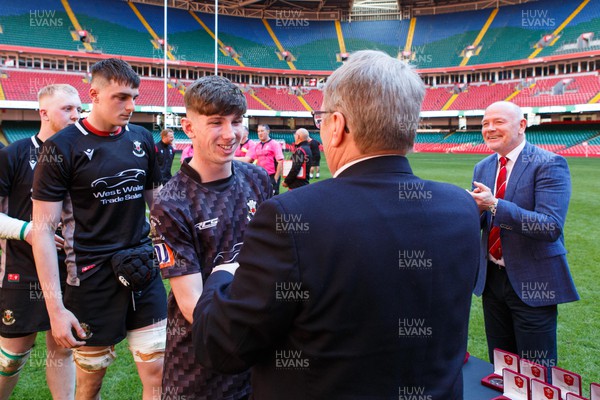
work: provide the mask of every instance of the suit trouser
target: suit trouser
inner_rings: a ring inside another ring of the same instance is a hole
[[[525,304],[519,297],[510,283],[506,270],[491,262],[488,262],[486,284],[482,299],[486,334],[490,362],[493,362],[493,349],[497,348],[517,354],[521,357],[550,368],[557,365],[557,305],[534,307]]]

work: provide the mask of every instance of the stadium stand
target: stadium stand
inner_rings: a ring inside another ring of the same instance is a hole
[[[127,3],[116,0],[107,0],[103,2],[79,0],[70,0],[69,3],[81,26],[92,33],[96,40],[94,47],[106,54],[125,55],[153,58],[162,58],[162,52],[157,50],[152,43],[152,37]],[[162,35],[162,23],[160,31]]]
[[[38,133],[40,126],[39,121],[2,121],[2,130],[8,142],[11,143],[24,138],[30,137]]]
[[[435,88],[428,88],[423,102],[422,109],[424,111],[430,111],[441,110],[442,108],[448,101],[452,95],[451,91],[451,87],[444,86],[440,86]]]
[[[547,0],[500,7],[497,14],[489,9],[448,14],[417,15],[411,50],[411,63],[421,68],[456,66],[466,62],[460,53],[482,32],[481,50],[468,60],[470,67],[483,63],[525,60],[529,57],[575,53],[600,47],[600,2]],[[261,74],[269,69],[332,70],[340,66],[337,53],[369,48],[381,49],[394,56],[403,50],[408,40],[410,20],[368,21],[339,21],[343,38],[338,38],[336,22],[304,20],[301,14],[290,11],[268,20],[219,15],[219,37],[222,50],[229,46],[230,55],[219,52],[218,59],[221,65],[260,68]],[[82,52],[82,44],[73,34],[74,22],[65,11],[70,6],[79,24],[93,36],[95,51],[122,56],[144,57],[149,65],[163,54],[157,39],[163,35],[163,10],[160,6],[111,0],[89,2],[82,0],[55,0],[25,0],[4,5],[0,10],[0,44]],[[572,67],[574,73],[533,78],[493,81],[493,74],[488,74],[487,81],[470,83],[453,98],[454,84],[444,84],[427,88],[422,111],[458,111],[481,110],[492,102],[508,98],[523,107],[569,106],[600,102],[600,79],[597,71],[585,72]],[[177,61],[192,61],[210,64],[214,61],[214,15],[171,8],[169,12],[169,51]],[[69,83],[78,89],[84,103],[89,103],[87,73],[81,72],[53,71],[22,63],[4,66],[0,72],[0,100],[17,101],[35,101],[38,89],[48,84],[60,82]],[[303,111],[321,108],[322,92],[314,87],[290,88],[261,76],[243,80],[242,86],[250,110]],[[596,127],[547,124],[528,128],[528,139],[544,148],[567,155],[595,154],[599,144]],[[451,131],[419,133],[414,151],[488,153],[478,131]],[[144,76],[137,105],[163,105],[163,80]],[[169,106],[183,106],[182,88],[191,81],[171,81],[167,91]],[[544,36],[556,30],[560,36],[548,42],[548,47],[535,52],[534,45]],[[278,43],[294,55],[293,66],[277,57]],[[7,131],[6,137],[10,142],[20,135],[8,121],[1,126]],[[293,139],[289,131],[273,131],[289,145]],[[176,146],[187,142],[187,137],[176,137]],[[451,81],[455,81],[466,70],[457,72]],[[257,81],[269,82],[271,86],[258,86]],[[481,30],[487,20],[491,23],[488,30]],[[559,25],[573,17],[565,27]],[[316,73],[315,83],[323,77]],[[589,34],[585,40],[580,39],[583,33]]]
[[[511,100],[516,104],[527,107],[538,106],[556,106],[561,105],[584,104],[589,102],[594,96],[600,92],[600,81],[596,72],[592,74],[580,76],[576,75],[563,76],[558,78],[542,79],[538,79],[534,85],[525,88],[516,96]]]
[[[555,54],[567,54],[581,51],[594,50],[600,49],[600,43],[599,39],[600,29],[598,28],[600,21],[600,4],[596,1],[590,1],[573,19],[562,31],[559,38],[552,45],[545,48],[539,53],[539,56],[545,56]],[[594,33],[594,37],[586,43],[577,39],[582,35],[590,32]],[[553,17],[554,11],[548,10],[548,21]],[[573,6],[579,5],[580,1],[573,1]]]
[[[88,93],[89,89],[89,85],[85,80],[87,75],[79,73],[61,73],[41,71],[35,71],[23,69],[3,69],[5,78],[0,79],[7,100],[26,101],[37,101],[37,93],[41,88],[50,84],[61,83],[66,83],[71,85],[77,89],[83,103],[91,103]]]
[[[482,41],[482,47],[479,55],[472,58],[470,64],[480,64],[525,59],[534,51],[534,45],[546,34],[550,33],[561,24],[578,5],[580,1],[565,2],[561,0],[549,0],[542,3],[537,2],[501,7],[499,11]]]
[[[260,19],[252,18],[245,18],[222,15],[219,20],[219,39],[227,46],[232,46],[240,56],[240,60],[247,66],[269,68],[288,69],[287,65],[283,62],[279,60],[276,54],[277,49],[273,41],[269,35],[263,23]],[[195,13],[198,18],[210,29],[214,32],[214,16],[202,13]],[[212,49],[208,54],[213,55]]]
[[[307,111],[295,95],[289,94],[287,86],[282,88],[258,88],[254,90],[256,96],[258,97],[266,103],[272,108],[277,110],[300,111]]]
[[[314,110],[319,110],[322,104],[323,100],[323,93],[319,90],[315,89],[311,89],[313,90],[310,90],[305,94],[303,96],[309,106]]]
[[[409,21],[405,20],[400,21],[392,20],[390,21],[364,21],[342,22],[341,25],[347,52],[351,52],[366,49],[377,49],[386,52],[391,55],[396,56],[399,49],[404,47],[408,31]]]
[[[0,23],[2,30],[0,37],[0,43],[21,46],[47,48],[76,51],[81,43],[73,40],[69,32],[73,28],[60,0],[28,0],[24,1],[3,2],[0,8]]]
[[[530,142],[549,151],[567,155],[585,156],[585,147],[582,143],[587,142],[588,156],[600,156],[600,124],[596,123],[584,124],[549,124],[529,127],[526,131],[526,138]],[[474,153],[479,154],[487,154],[491,152],[484,143],[480,131],[457,131],[449,134],[422,132],[417,134],[414,148],[414,152]]]
[[[417,18],[412,50],[415,58],[412,62],[419,68],[432,68],[446,66],[458,66],[462,60],[460,54],[465,47],[471,45],[489,16],[489,10],[481,10],[460,13],[424,16]]]
[[[459,95],[449,108],[451,110],[461,110],[484,109],[490,104],[494,102],[506,99],[514,90],[515,84],[505,83],[499,84],[487,84],[469,85],[467,89]]]
[[[298,69],[309,70],[332,70],[336,68],[340,65],[336,60],[336,54],[340,52],[334,24],[332,21],[313,21],[303,20],[298,17],[294,17],[295,14],[290,10],[287,17],[269,21],[271,27],[284,49],[291,51],[295,58],[294,64]]]

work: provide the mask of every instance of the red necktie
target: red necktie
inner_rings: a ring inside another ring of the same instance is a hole
[[[496,260],[500,260],[502,257],[502,251],[500,239],[500,228],[497,226],[493,226],[489,233],[488,242],[488,246],[489,252]],[[496,187],[495,196],[498,199],[503,199],[505,194],[506,186],[506,181],[507,173],[506,166],[508,159],[505,157],[500,157],[500,167],[496,183]]]

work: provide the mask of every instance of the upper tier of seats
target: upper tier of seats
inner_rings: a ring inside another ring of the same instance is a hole
[[[560,32],[558,37],[541,50],[539,56],[580,52],[592,49],[600,49],[600,3],[591,1],[577,13],[581,1],[546,0],[542,2],[533,2],[501,7],[492,19],[492,9],[422,16],[417,17],[411,49],[413,64],[420,68],[458,66],[464,61],[463,52],[467,46],[472,45],[489,19],[491,23],[474,55],[467,60],[469,65],[525,59],[532,55],[538,42],[546,35],[550,34],[572,15],[572,20]],[[224,65],[241,65],[260,68],[315,70],[333,70],[341,64],[335,55],[343,51],[350,52],[363,49],[379,49],[395,56],[406,47],[409,31],[410,20],[341,22],[341,37],[339,37],[333,21],[311,21],[303,18],[302,13],[282,11],[278,18],[266,20],[220,15],[218,36],[223,46],[232,47],[238,60],[219,51],[218,62]],[[116,0],[91,1],[83,0],[68,0],[69,4],[82,28],[88,30],[94,38],[93,48],[106,54],[162,58],[162,50],[155,40],[164,36],[162,7]],[[0,44],[37,47],[75,51],[83,50],[83,44],[72,33],[74,26],[60,0],[24,0],[4,5],[0,9]],[[169,51],[177,60],[214,63],[214,15],[171,8],[168,15]],[[597,36],[583,45],[577,41],[580,35],[591,31]],[[278,55],[282,50],[289,51],[293,57],[290,65]]]

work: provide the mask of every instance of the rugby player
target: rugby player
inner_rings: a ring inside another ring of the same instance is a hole
[[[116,254],[133,249],[151,248],[149,234],[150,227],[145,215],[145,204],[152,205],[152,188],[160,186],[160,172],[156,165],[155,148],[152,136],[146,129],[129,123],[139,92],[140,78],[126,62],[113,58],[100,61],[91,67],[91,89],[92,109],[87,119],[81,119],[44,143],[44,152],[60,154],[60,159],[39,163],[34,177],[33,194],[34,254],[55,340],[63,347],[72,348],[76,366],[76,399],[98,399],[105,371],[115,359],[114,345],[127,338],[143,387],[143,399],[151,399],[160,391],[166,327],[166,293],[158,273],[144,290],[135,292],[120,283],[115,274],[111,262]],[[62,214],[68,272],[64,300],[55,293],[58,283],[57,261],[53,249],[52,234]]]
[[[182,119],[182,128],[193,143],[194,154],[190,162],[184,161],[180,170],[160,191],[151,212],[152,235],[163,278],[168,278],[172,289],[168,301],[168,318],[167,341],[163,382],[163,399],[170,399],[175,395],[189,399],[247,399],[250,393],[249,371],[230,375],[207,370],[194,360],[192,337],[192,314],[203,288],[203,281],[220,265],[234,262],[241,248],[245,229],[260,203],[269,197],[272,191],[267,173],[263,168],[240,161],[234,161],[234,154],[243,136],[242,117],[247,107],[245,98],[241,91],[225,77],[208,76],[195,81],[185,92],[186,117]]]

